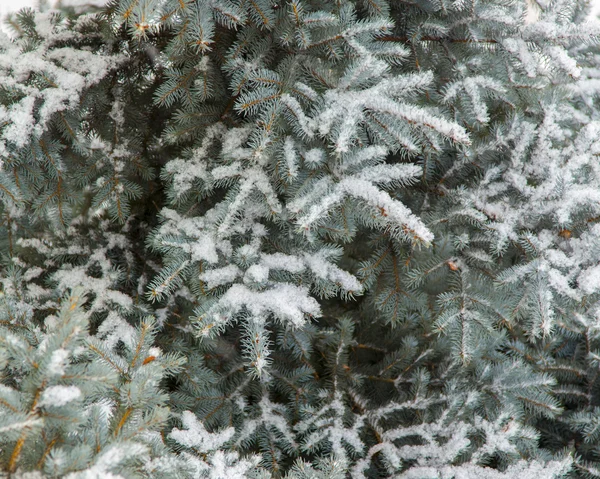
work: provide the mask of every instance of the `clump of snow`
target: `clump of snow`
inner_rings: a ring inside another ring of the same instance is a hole
[[[202,423],[196,418],[195,414],[189,411],[184,411],[181,418],[184,429],[174,428],[168,436],[180,444],[190,448],[194,448],[201,453],[209,453],[217,450],[234,436],[236,428],[230,427],[218,433],[211,433],[207,432]]]
[[[81,397],[82,395],[81,390],[75,386],[64,386],[58,385],[56,386],[51,386],[45,389],[42,394],[37,406],[61,407]]]
[[[61,348],[53,351],[48,367],[48,372],[50,375],[59,376],[65,374],[65,368],[67,365],[70,354],[68,350]]]

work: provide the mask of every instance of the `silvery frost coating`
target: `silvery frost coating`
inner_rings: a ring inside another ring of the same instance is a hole
[[[293,1],[255,0],[113,0],[102,11],[23,11],[9,20],[14,37],[0,37],[0,246],[2,253],[0,305],[0,470],[11,478],[299,478],[390,477],[421,479],[600,478],[599,321],[600,192],[597,163],[600,150],[598,23],[588,19],[584,1],[434,0],[399,2],[380,0]]]

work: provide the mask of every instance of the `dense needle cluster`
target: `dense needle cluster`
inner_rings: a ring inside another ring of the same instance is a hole
[[[14,479],[245,478],[555,479],[600,478],[600,53],[600,24],[587,19],[586,0],[461,0],[112,0],[103,10],[22,11],[8,20],[15,35],[0,38],[0,476]]]

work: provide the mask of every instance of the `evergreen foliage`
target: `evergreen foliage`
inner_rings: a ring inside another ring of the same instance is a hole
[[[600,477],[600,55],[600,23],[588,20],[585,0],[417,0],[408,2],[388,0],[113,0],[99,10],[22,11],[8,20],[14,36],[0,36],[0,475],[12,478],[252,478],[555,479]]]

